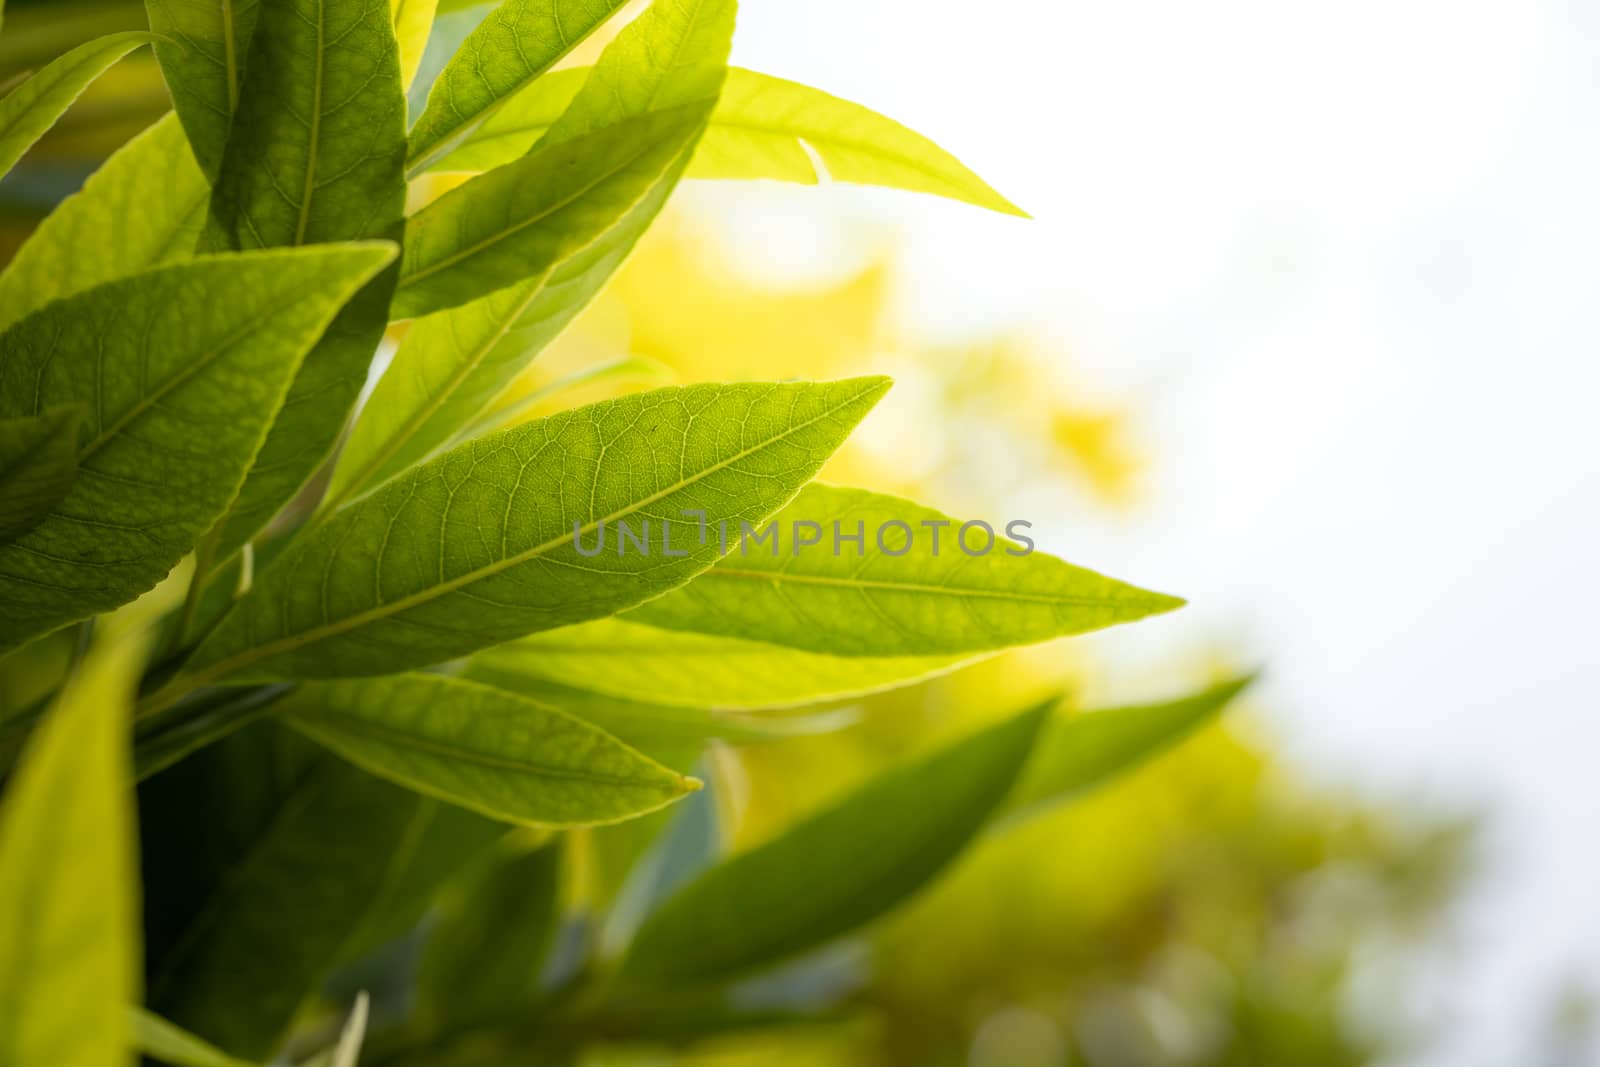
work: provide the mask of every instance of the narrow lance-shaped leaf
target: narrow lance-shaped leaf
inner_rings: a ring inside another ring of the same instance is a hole
[[[541,967],[556,933],[559,916],[562,847],[552,842],[532,850],[522,848],[488,866],[444,901],[431,925],[417,979],[418,1016],[432,1029],[477,1020],[512,1016],[531,1005],[539,994]]]
[[[714,540],[698,543],[683,509],[704,510],[711,520],[754,521],[777,510],[812,475],[889,386],[885,378],[865,378],[826,383],[705,385],[649,392],[572,410],[469,442],[343,509],[286,550],[197,650],[172,692],[208,681],[381,674],[455,658],[531,632],[605,616],[682,583],[714,562],[720,550]],[[619,523],[631,525],[634,549],[618,551]],[[655,529],[652,549],[641,552],[638,540],[647,519]],[[664,521],[672,521],[677,544],[661,544]],[[610,549],[591,547],[603,535]]]
[[[391,10],[399,51],[402,86],[409,90],[418,72],[428,41],[436,14],[437,0],[391,0]]]
[[[82,415],[75,407],[33,416],[0,419],[0,544],[14,540],[41,522],[67,494],[76,475],[78,438]]]
[[[674,629],[736,637],[751,637],[809,651],[854,656],[942,655],[990,650],[1086,632],[1178,608],[1182,600],[1136,588],[1070,564],[1006,538],[989,524],[964,523],[910,501],[862,490],[813,484],[766,528],[745,537],[731,525],[728,530],[729,557],[696,581],[629,614],[631,620]]]
[[[615,822],[662,807],[695,788],[695,784],[581,720],[518,695],[470,681],[433,674],[410,673],[388,677],[304,685],[278,707],[292,727],[372,773],[415,790],[503,820],[534,826],[565,827]]]
[[[331,973],[398,869],[404,866],[431,810],[431,802],[365,773],[276,725],[266,722],[228,738],[143,784],[140,799],[141,831],[146,853],[149,1007],[220,1049],[251,1060],[272,1059],[290,1022]]]
[[[1076,797],[1173,746],[1216,717],[1254,680],[1250,676],[1227,681],[1177,700],[1092,711],[1053,720],[1040,737],[1028,769],[1005,808],[1016,815]]]
[[[167,115],[128,142],[101,165],[78,192],[62,201],[39,225],[0,276],[0,327],[8,326],[55,299],[70,296],[109,281],[192,258],[204,224],[210,188],[189,150],[183,129],[175,116]]]
[[[921,888],[963,850],[1009,791],[1051,706],[1045,705],[999,723],[880,776],[768,842],[728,859],[685,886],[644,921],[622,962],[616,981],[624,987],[723,979],[778,962],[844,934],[885,913]]]
[[[758,709],[792,706],[846,698],[909,684],[955,668],[962,660],[957,656],[843,657],[817,654],[758,641],[675,631],[614,619],[605,619],[531,636],[483,651],[471,659],[468,669],[473,677],[496,678],[504,684],[535,680],[589,690],[623,699],[694,708]]]
[[[116,281],[51,304],[0,334],[0,417],[28,416],[63,406],[79,406],[86,422],[77,451],[78,474],[67,494],[36,527],[0,552],[0,648],[130,601],[162,579],[224,510],[253,458],[300,359],[346,297],[394,255],[390,245],[210,257]]]
[[[675,186],[700,125],[649,114],[652,107],[688,108],[697,119],[715,98],[731,42],[735,6],[729,1],[657,4],[628,26],[602,55],[597,71],[625,70],[628,85],[648,91],[622,98],[612,91],[613,76],[596,77],[568,105],[564,126],[547,138],[544,150],[456,193],[457,201],[414,219],[412,237],[467,211],[475,202],[509,207],[525,181],[542,188],[549,168],[601,144],[619,148],[615,131],[596,142],[581,135],[631,118],[664,138],[644,161],[630,164],[627,172],[582,193],[574,204],[538,221],[539,240],[525,232],[508,239],[522,257],[537,245],[539,257],[501,260],[491,251],[490,289],[512,275],[525,278],[471,303],[432,314],[415,324],[362,413],[341,456],[327,498],[332,503],[348,500],[396,475],[450,441],[594,298],[659,212]],[[483,259],[471,256],[444,271],[470,290]]]
[[[822,179],[929,193],[1014,215],[1025,214],[954,157],[927,138],[876,112],[804,85],[737,67],[728,69],[726,84],[685,176],[700,179],[768,179],[812,185]],[[582,86],[589,72],[582,67],[553,72],[512,99],[433,166],[438,171],[484,171],[520,156],[542,137]]]
[[[387,4],[370,0],[282,0],[261,6],[244,77],[239,106],[214,190],[212,240],[230,247],[257,248],[399,236],[406,188],[403,173],[405,108],[397,46]],[[395,272],[388,270],[371,281],[328,327],[321,342],[307,357],[218,538],[217,556],[222,559],[256,534],[328,458],[361,388],[387,322]]]
[[[128,748],[130,709],[144,642],[133,640],[95,650],[33,736],[0,804],[0,948],[0,1064],[63,1067],[122,1067],[133,1063],[125,1007],[139,999],[139,959],[131,770]]]
[[[477,663],[477,656],[464,665],[461,677],[512,692],[558,709],[595,726],[669,767],[688,773],[712,739],[737,744],[824,733],[852,724],[858,718],[851,710],[837,709],[807,713],[753,714],[719,708],[670,705],[620,698],[591,690],[553,684],[509,670],[503,671]]]
[[[520,160],[480,176],[439,198],[408,221],[403,262],[393,307],[395,318],[410,318],[453,307],[544,273],[584,249],[595,236],[606,232],[648,196],[662,174],[686,157],[689,146],[702,128],[708,106],[692,104],[638,116],[568,141],[542,144]]]
[[[572,0],[566,4],[546,0],[505,0],[470,34],[433,84],[426,107],[409,136],[408,164],[420,166],[472,130],[508,98],[533,83],[610,17],[625,0]]]
[[[258,0],[144,0],[150,29],[161,36],[154,48],[179,119],[204,174],[214,175],[220,165],[233,114],[239,101],[244,65],[257,20]]]
[[[0,100],[0,175],[7,174],[23,155],[60,117],[99,75],[133,50],[155,39],[152,34],[140,31],[129,31],[105,36],[78,46],[41,69]]]
[[[140,1008],[130,1010],[130,1024],[136,1049],[152,1060],[175,1067],[253,1067],[246,1062],[236,1059],[158,1015]]]

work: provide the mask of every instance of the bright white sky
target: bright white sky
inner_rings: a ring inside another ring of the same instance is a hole
[[[1574,974],[1600,984],[1600,657],[1592,606],[1600,599],[1600,5],[1589,0],[1051,0],[748,0],[735,46],[736,63],[814,84],[882,111],[936,138],[1037,217],[1031,224],[921,198],[844,190],[780,194],[735,215],[747,235],[779,256],[827,255],[827,218],[879,219],[906,238],[907,313],[937,332],[1030,321],[1060,338],[1076,369],[1149,416],[1142,429],[1161,463],[1153,506],[1129,524],[1064,530],[1073,557],[1192,599],[1147,639],[1186,642],[1223,632],[1260,653],[1284,745],[1320,774],[1402,796],[1465,798],[1491,808],[1493,861],[1459,972],[1450,976],[1466,1003],[1456,1039],[1436,1060],[1457,1067],[1523,1062],[1540,1028],[1535,1012]]]

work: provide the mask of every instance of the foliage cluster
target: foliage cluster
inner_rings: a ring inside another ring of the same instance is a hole
[[[141,1052],[174,1064],[224,1064],[309,1055],[348,1065],[361,1045],[366,1000],[324,1051],[285,1046],[328,981],[430,926],[401,1015],[377,1019],[367,1063],[557,1062],[595,1044],[677,1040],[784,1023],[797,1012],[746,998],[747,985],[891,916],[964,850],[1094,787],[1216,715],[1246,683],[1240,678],[1170,701],[1064,717],[1052,698],[890,766],[781,834],[685,877],[662,866],[662,811],[696,792],[692,769],[709,742],[775,736],[809,722],[800,709],[912,684],[1000,650],[1131,622],[1181,603],[1044,554],[898,552],[869,536],[856,551],[728,555],[716,538],[680,541],[680,553],[590,555],[579,539],[620,523],[962,526],[925,504],[812,479],[890,385],[883,377],[703,384],[652,390],[525,420],[504,402],[514,381],[604,288],[683,178],[833,180],[906,188],[1015,214],[1017,209],[932,142],[864,108],[772,76],[727,67],[735,0],[658,0],[619,30],[621,0],[503,0],[439,70],[414,123],[406,106],[436,12],[430,0],[148,0],[148,26],[79,44],[0,98],[0,166],[8,170],[92,81],[138,47],[153,46],[175,106],[50,213],[0,276],[0,642],[5,691],[0,757],[8,778],[0,822],[0,1064],[113,1064]],[[562,935],[560,898],[579,839],[630,875],[596,891],[609,919],[576,940]],[[560,65],[600,31],[615,34],[591,66]]]

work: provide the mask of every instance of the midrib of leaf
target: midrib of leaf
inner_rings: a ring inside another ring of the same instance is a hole
[[[180,674],[168,685],[177,691],[160,690],[150,696],[143,714],[148,715],[167,706],[171,699],[252,662],[354,629],[368,622],[394,615],[537,558],[604,525],[626,517],[828,418],[855,403],[881,384],[876,382],[813,417],[793,425],[774,436],[703,469],[617,511],[578,528],[572,535],[563,535],[516,554],[396,600],[324,625],[255,647],[217,662],[195,674]]]
[[[325,55],[325,0],[317,0],[315,72],[313,82],[313,104],[310,117],[308,155],[302,198],[294,245],[303,245],[309,223],[311,203],[315,192],[315,179],[319,146]]]
[[[830,586],[865,590],[869,589],[896,592],[905,592],[962,598],[969,597],[1031,603],[1080,605],[1089,606],[1102,603],[1104,598],[1080,596],[1039,594],[948,585],[944,586],[876,579],[844,578],[777,571],[767,572],[715,567],[697,577],[696,582],[715,577]]]
[[[412,734],[387,729],[381,725],[347,714],[320,710],[314,719],[340,722],[343,731],[382,743],[442,758],[454,763],[471,765],[488,769],[521,772],[552,778],[634,788],[641,787],[640,780],[614,775],[592,773],[548,766],[530,761],[498,756],[470,749],[453,747]]]
[[[474,255],[544,220],[550,215],[567,207],[633,164],[653,146],[646,143],[636,148],[635,152],[619,162],[614,169],[607,170],[565,198],[551,205],[536,215],[518,222],[484,239],[400,280],[396,289],[402,289]]]
[[[143,415],[160,400],[206,369],[226,351],[281,311],[281,306],[257,316],[226,337],[220,344],[170,379],[154,392],[147,393],[127,412],[81,449],[78,456],[80,465],[135,420]],[[97,391],[104,378],[101,374],[97,379]]]

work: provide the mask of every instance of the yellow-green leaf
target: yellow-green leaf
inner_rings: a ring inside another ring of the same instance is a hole
[[[412,85],[421,63],[433,25],[438,0],[391,0],[391,10],[399,50],[402,85],[408,89]]]
[[[630,818],[662,807],[695,788],[695,784],[575,717],[504,690],[438,674],[409,673],[380,678],[303,685],[279,708],[292,727],[370,772],[417,791],[502,820],[533,826],[562,827],[603,824]]]
[[[95,651],[35,732],[0,802],[0,990],[0,1063],[22,1067],[125,1067],[133,1062],[126,1007],[140,999],[137,886],[129,732],[131,703],[144,642],[129,640]]]
[[[103,163],[78,192],[62,201],[32,234],[0,276],[0,327],[7,327],[51,301],[73,295],[100,284],[193,257],[205,220],[210,188],[194,159],[176,115],[167,115],[126,144]]]
[[[949,670],[964,662],[956,656],[898,657],[841,657],[814,653],[758,641],[668,630],[618,619],[605,619],[533,635],[474,655],[467,668],[474,677],[491,678],[514,689],[519,681],[538,681],[587,690],[626,700],[690,708],[755,709],[795,706],[862,695],[912,683]]]
[[[82,44],[50,63],[0,99],[0,176],[8,173],[21,157],[60,117],[99,75],[133,50],[156,39],[152,34],[139,30],[108,35]]]
[[[413,166],[421,165],[467,133],[512,95],[532,84],[620,8],[624,0],[506,0],[471,32],[432,86],[426,107],[409,136],[408,161]]]
[[[685,176],[700,179],[768,179],[812,185],[822,179],[928,193],[1013,215],[1026,215],[952,155],[927,138],[876,112],[801,84],[736,67],[728,70],[726,84]],[[525,153],[550,127],[581,88],[589,72],[581,67],[551,73],[514,97],[433,166],[437,171],[487,171]]]
[[[1024,812],[1074,798],[1171,747],[1220,714],[1254,680],[1250,676],[1225,682],[1176,700],[1092,711],[1054,720],[1041,735],[1026,773],[1006,805],[1012,812]]]
[[[393,246],[376,244],[207,257],[118,280],[50,304],[0,334],[0,417],[28,416],[67,405],[83,410],[86,424],[77,448],[77,476],[67,493],[38,525],[0,552],[0,648],[130,601],[159,582],[224,512],[252,461],[301,359],[347,297],[393,257]]]
[[[1149,592],[1068,563],[1005,537],[1008,522],[965,523],[913,502],[883,494],[818,484],[808,486],[772,523],[745,536],[737,526],[727,528],[728,557],[680,590],[630,611],[628,619],[677,630],[756,639],[815,652],[852,656],[921,656],[972,653],[1078,634],[1172,610],[1184,603],[1175,597]]]
[[[702,509],[711,520],[758,521],[786,503],[889,387],[887,378],[862,378],[826,383],[747,383],[663,389],[579,408],[470,441],[342,509],[283,553],[195,653],[172,692],[220,678],[238,681],[388,673],[452,659],[535,631],[603,617],[681,584],[716,561],[716,542],[695,543],[683,509]],[[619,523],[630,522],[635,533],[670,518],[681,542],[649,552],[616,552]],[[596,535],[611,537],[612,551],[589,552]]]

